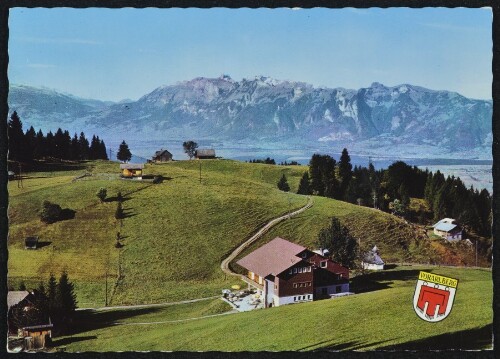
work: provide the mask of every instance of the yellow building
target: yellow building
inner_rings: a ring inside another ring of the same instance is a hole
[[[129,178],[141,180],[143,174],[144,164],[140,164],[124,163],[125,164],[120,164],[121,174],[121,176],[125,178]]]

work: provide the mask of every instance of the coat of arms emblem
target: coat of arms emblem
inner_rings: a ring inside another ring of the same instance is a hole
[[[431,322],[437,322],[446,318],[451,311],[453,304],[458,283],[459,280],[425,272],[420,272],[418,280],[416,285],[413,302],[414,309],[417,315],[422,319]]]

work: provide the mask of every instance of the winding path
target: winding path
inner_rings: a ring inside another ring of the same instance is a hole
[[[258,239],[262,237],[266,232],[274,226],[286,219],[290,218],[305,211],[313,205],[313,201],[311,196],[308,196],[308,201],[306,205],[295,211],[281,216],[274,219],[269,222],[264,226],[260,229],[251,237],[234,250],[230,255],[221,262],[221,270],[226,274],[234,276],[242,276],[234,272],[229,268],[229,263],[235,259],[242,251]]]

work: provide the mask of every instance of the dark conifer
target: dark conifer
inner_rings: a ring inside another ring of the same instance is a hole
[[[28,158],[28,154],[24,152],[26,152],[22,122],[19,117],[16,111],[14,111],[11,116],[8,122],[8,126],[9,150],[8,155],[10,160],[17,161],[24,161]]]
[[[278,189],[283,190],[281,191],[289,192],[290,190],[290,188],[285,175],[284,173],[278,182],[277,185]]]
[[[346,192],[350,182],[352,175],[352,165],[350,161],[350,157],[346,148],[344,148],[341,155],[340,160],[338,164],[339,173],[340,191],[340,198],[346,198]]]
[[[309,172],[304,172],[304,173],[300,181],[298,190],[297,192],[298,194],[309,195],[312,193],[310,186]]]
[[[131,160],[132,155],[125,141],[123,140],[119,147],[119,149],[117,155],[117,159],[123,162],[127,162]]]

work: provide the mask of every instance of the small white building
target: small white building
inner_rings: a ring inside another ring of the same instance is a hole
[[[434,234],[435,234],[449,241],[458,241],[462,240],[462,236],[463,232],[461,228],[454,219],[450,218],[444,218],[433,225],[434,230]]]
[[[372,250],[368,251],[364,256],[362,262],[361,262],[363,269],[368,270],[384,270],[385,263],[384,262],[379,255],[377,246],[374,246]]]

